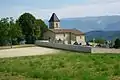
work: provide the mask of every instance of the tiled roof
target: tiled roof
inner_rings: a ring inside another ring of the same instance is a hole
[[[76,29],[48,29],[51,31],[55,33],[71,33],[77,35],[84,35],[84,33]]]
[[[60,22],[60,21],[56,15],[57,14],[53,13],[49,21],[50,22]]]

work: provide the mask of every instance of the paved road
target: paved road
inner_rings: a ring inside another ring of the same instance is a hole
[[[59,52],[59,50],[47,48],[41,47],[30,47],[26,48],[22,48],[10,49],[0,50],[0,58],[10,57],[14,57],[25,56],[40,55],[50,54]]]

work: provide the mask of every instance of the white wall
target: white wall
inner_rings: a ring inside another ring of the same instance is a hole
[[[82,43],[82,45],[86,45],[85,38],[85,36],[83,35],[79,35],[81,36],[76,36],[76,40],[78,43]]]
[[[69,44],[70,38],[70,34],[68,33],[64,33],[66,34],[63,33],[61,34],[55,34],[57,40],[61,39],[61,40],[65,42],[65,44]]]

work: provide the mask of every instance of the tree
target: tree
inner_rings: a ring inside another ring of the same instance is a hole
[[[14,41],[17,40],[18,37],[22,36],[21,30],[19,26],[15,23],[13,18],[11,17],[9,18],[2,18],[0,21],[0,45],[9,45],[7,44],[11,43],[11,47],[12,47],[13,39]]]
[[[0,21],[0,45],[4,45],[8,43],[8,38],[9,40],[8,35],[9,26],[8,19],[10,18],[2,18]]]
[[[48,29],[47,25],[44,23],[45,22],[40,19],[38,19],[35,21],[36,27],[39,28],[37,29],[41,31],[41,33],[39,37],[39,39],[42,39],[43,37],[44,31],[45,33]]]
[[[18,20],[19,24],[22,29],[23,34],[25,35],[25,40],[26,38],[27,43],[35,43],[33,42],[37,39],[42,39],[43,35],[44,32],[48,30],[46,29],[48,29],[46,24],[40,19],[35,19],[35,18],[32,14],[28,13],[24,13],[24,14],[20,16]]]
[[[19,17],[18,21],[20,26],[22,30],[22,32],[25,36],[25,38],[28,44],[29,43],[33,43],[33,41],[34,43],[33,38],[35,38],[35,28],[36,30],[35,24],[35,20],[36,20],[34,16],[32,14],[28,13],[25,13]]]
[[[17,44],[18,42],[17,43],[17,38],[22,37],[22,31],[20,27],[17,22],[15,23],[13,18],[11,17],[10,16],[9,26],[8,35],[11,43],[11,47],[12,49],[12,44]]]
[[[120,48],[120,39],[117,38],[115,41],[114,49],[115,48]]]
[[[104,44],[105,42],[105,40],[103,39],[96,39],[94,40],[90,40],[90,42],[96,42],[94,43]]]

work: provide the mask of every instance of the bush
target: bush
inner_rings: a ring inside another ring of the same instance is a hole
[[[114,48],[120,48],[120,39],[116,39],[115,42]]]
[[[27,36],[26,39],[26,44],[34,44],[34,43],[36,39],[34,36]]]

